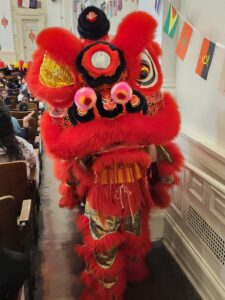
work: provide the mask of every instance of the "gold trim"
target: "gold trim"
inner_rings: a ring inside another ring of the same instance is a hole
[[[97,262],[99,266],[103,268],[103,269],[107,269],[111,267],[113,264],[116,258],[117,250],[116,248],[113,248],[106,251],[104,253],[102,252],[94,252],[94,255]]]
[[[157,145],[159,146],[156,146],[158,158],[157,160],[160,161],[165,160],[172,164],[173,162],[172,156],[170,154],[166,149],[166,148],[161,145]]]

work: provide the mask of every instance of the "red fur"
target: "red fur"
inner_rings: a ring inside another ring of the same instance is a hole
[[[116,295],[116,299],[121,300],[123,299],[123,293],[125,289],[125,274],[121,273],[118,274],[118,279],[116,283],[113,287],[109,289],[105,288],[99,284],[99,282],[94,278],[92,274],[84,271],[81,275],[81,280],[89,290],[88,296],[94,295],[89,299],[97,300],[95,299],[102,300],[114,300]],[[85,298],[82,298],[83,296],[80,298],[86,300]],[[84,294],[87,295],[87,293]]]
[[[39,79],[40,67],[42,63],[44,54],[43,50],[38,49],[34,54],[33,56],[33,60],[32,67],[30,68],[26,77],[26,80],[29,87],[29,89],[33,95],[42,101],[46,101],[47,102],[54,107],[64,107],[69,106],[72,104],[74,95],[76,90],[76,85],[61,88],[57,88],[47,87],[42,84]]]
[[[102,170],[107,166],[112,165],[116,163],[122,163],[122,161],[125,165],[127,163],[129,164],[136,163],[146,168],[150,165],[151,161],[149,155],[143,151],[138,151],[138,150],[129,152],[125,150],[121,151],[119,151],[114,153],[108,154],[103,154],[94,164],[92,170],[96,173],[100,172]]]
[[[77,218],[76,222],[78,229],[82,234],[84,243],[93,251],[105,251],[114,247],[115,248],[122,244],[124,240],[124,236],[122,235],[118,232],[111,233],[102,237],[102,238],[97,240],[93,239],[90,233],[89,220],[87,216],[83,215]]]
[[[60,206],[72,208],[82,199],[86,198],[91,208],[96,210],[103,223],[107,216],[120,217],[121,223],[118,231],[107,233],[97,239],[92,236],[88,217],[84,214],[78,218],[77,225],[83,237],[84,245],[76,248],[79,254],[86,261],[86,271],[82,273],[81,278],[86,287],[80,298],[84,300],[122,300],[126,279],[134,281],[141,280],[148,275],[148,270],[144,263],[146,255],[151,248],[148,220],[150,209],[155,206],[166,207],[170,202],[169,191],[170,187],[178,183],[179,178],[178,174],[183,164],[183,158],[179,150],[171,141],[178,133],[180,125],[180,117],[177,105],[172,96],[165,92],[161,108],[152,116],[139,113],[125,113],[125,106],[122,114],[112,119],[100,117],[88,122],[80,123],[75,126],[59,126],[62,120],[52,118],[47,112],[43,116],[41,122],[42,135],[46,150],[55,160],[55,174],[62,182],[60,188],[61,195]],[[34,56],[34,60],[27,77],[29,87],[33,95],[47,102],[52,106],[66,108],[72,104],[75,92],[82,86],[87,84],[76,68],[76,58],[85,45],[91,45],[91,41],[81,41],[71,33],[61,28],[49,28],[40,33],[37,39],[38,49]],[[116,35],[110,42],[121,50],[125,59],[126,68],[123,74],[128,75],[127,81],[134,90],[138,90],[145,96],[150,96],[155,92],[160,92],[162,81],[162,75],[158,57],[161,53],[160,46],[153,41],[154,33],[157,23],[151,16],[143,12],[134,12],[127,16],[122,22]],[[45,87],[39,79],[40,68],[45,54],[58,64],[69,69],[73,78],[73,85],[61,88]],[[163,161],[158,161],[158,169],[160,177],[169,176],[173,177],[173,182],[169,184],[159,182],[149,187],[146,178],[147,169],[152,161],[144,151],[145,146],[153,144],[164,146],[171,155],[173,162]],[[136,82],[140,69],[140,55],[144,48],[148,50],[155,63],[158,73],[158,80],[153,87],[145,89],[139,87]],[[123,178],[123,188],[127,189],[118,198],[118,192],[121,185],[114,180],[110,185],[103,183],[99,179],[99,173],[104,169],[119,163],[124,173]],[[139,211],[142,213],[142,228],[139,236],[124,229],[124,219]],[[103,252],[116,247],[117,253],[113,265],[107,269],[103,269],[96,261],[94,253]],[[139,177],[128,183],[125,164],[139,164],[141,177]],[[91,70],[92,75],[105,77],[104,69],[96,72],[90,61],[95,48],[90,48],[89,55],[84,56],[83,66]],[[108,289],[102,285],[101,280],[111,279],[118,276],[118,280],[112,288]],[[94,89],[102,95],[101,89],[109,91],[116,82],[104,84]],[[115,58],[115,65],[111,64],[106,72],[112,74],[117,62]],[[120,149],[114,145],[123,145]]]
[[[64,183],[63,182],[60,186],[60,192],[61,196],[59,204],[62,208],[66,207],[71,209],[75,207],[79,201],[76,195],[73,187],[68,186]]]
[[[169,189],[171,186],[172,185],[168,185],[161,183],[163,182],[158,182],[150,189],[151,191],[152,198],[154,202],[157,207],[163,208],[167,207],[170,203]]]
[[[155,30],[157,25],[157,23],[154,18],[153,18],[148,14],[144,12],[133,12],[123,19],[123,20],[119,26],[117,33],[115,37],[112,41],[117,47],[123,51],[128,67],[128,72],[129,80],[132,84],[138,76],[139,70],[139,55],[144,49],[149,42],[153,39]],[[132,39],[131,36],[131,32],[132,34]]]
[[[26,77],[27,82],[31,91],[33,95],[42,100],[49,102],[52,106],[57,107],[61,107],[70,106],[72,103],[74,94],[77,88],[77,82],[75,65],[75,61],[76,57],[82,48],[82,44],[80,40],[75,37],[72,33],[62,28],[49,28],[44,30],[39,34],[37,38],[37,42],[39,49],[34,54],[32,67],[30,68]],[[40,81],[39,78],[40,67],[42,63],[43,57],[45,53],[58,63],[58,64],[67,66],[70,70],[74,78],[74,85],[66,87],[60,88],[45,87]]]
[[[41,121],[41,126],[43,134],[43,138],[48,152],[61,159],[70,159],[76,157],[81,157],[96,152],[100,149],[119,142],[134,145],[162,144],[170,140],[176,136],[179,130],[180,124],[180,117],[177,105],[171,96],[167,92],[164,96],[165,100],[165,107],[155,115],[152,117],[139,114],[124,114],[112,120],[110,119],[101,119],[95,120],[85,123],[80,123],[74,127],[64,128],[59,127],[48,114],[44,114]]]
[[[40,32],[37,38],[37,43],[39,47],[59,63],[65,64],[73,70],[75,71],[75,65],[74,63],[77,55],[82,49],[82,42],[73,34],[69,31],[65,29],[58,27],[48,28]]]
[[[124,268],[124,261],[122,253],[119,252],[121,251],[117,251],[115,259],[111,267],[105,269],[103,268],[97,263],[93,253],[88,246],[84,245],[84,246],[77,245],[75,249],[76,253],[83,259],[88,267],[89,272],[95,274],[95,277],[102,280],[110,276],[112,277],[116,277]]]

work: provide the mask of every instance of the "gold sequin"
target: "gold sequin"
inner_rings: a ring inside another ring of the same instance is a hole
[[[141,233],[142,226],[141,225],[141,214],[139,211],[138,213],[133,215],[133,219],[132,216],[129,216],[125,218],[125,222],[124,227],[125,231],[132,233],[136,236],[139,236]]]
[[[58,88],[73,85],[74,81],[72,76],[68,67],[59,64],[55,61],[46,55],[44,55],[43,61],[40,68],[40,77],[39,77],[42,84],[48,87],[54,88]]]
[[[103,287],[108,289],[112,288],[115,284],[117,282],[118,278],[114,278],[116,279],[106,279],[103,281],[104,280],[99,280],[99,282]]]

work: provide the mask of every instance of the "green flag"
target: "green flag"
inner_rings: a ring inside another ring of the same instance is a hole
[[[178,22],[178,15],[176,10],[171,4],[170,6],[167,17],[166,21],[164,25],[163,31],[168,34],[169,37],[172,38],[174,37]]]

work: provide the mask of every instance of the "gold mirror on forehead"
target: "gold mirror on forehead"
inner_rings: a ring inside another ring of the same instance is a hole
[[[72,75],[69,69],[66,65],[62,65],[58,63],[45,53],[40,69],[40,71],[39,78],[42,84],[45,86],[53,88],[59,88],[68,86],[72,86],[74,84],[74,80]]]

